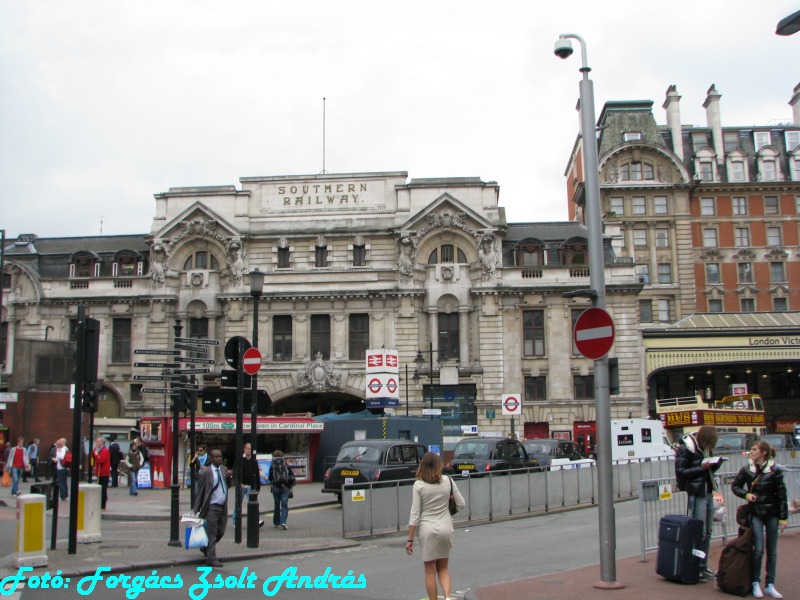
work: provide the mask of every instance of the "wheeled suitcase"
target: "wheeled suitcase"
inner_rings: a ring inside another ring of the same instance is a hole
[[[684,583],[694,584],[699,582],[700,567],[704,552],[700,549],[703,537],[704,527],[704,521],[683,515],[666,515],[659,521],[658,548],[657,552],[656,573],[668,579]]]

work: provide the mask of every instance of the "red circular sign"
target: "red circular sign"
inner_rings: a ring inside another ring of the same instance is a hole
[[[262,356],[259,350],[256,348],[250,347],[243,353],[242,366],[244,372],[249,375],[255,375],[259,370],[262,364]]]
[[[577,319],[574,330],[573,339],[579,352],[588,359],[598,360],[605,356],[613,346],[615,331],[613,321],[609,313],[600,308],[590,308],[583,312]]]
[[[508,411],[515,412],[519,406],[519,401],[515,396],[510,396],[504,400],[504,406]]]
[[[374,378],[369,382],[368,387],[371,393],[375,394],[379,393],[383,386],[380,380],[376,378]]]
[[[392,378],[390,378],[387,382],[386,386],[389,393],[394,394],[396,391],[398,386],[396,380]]]

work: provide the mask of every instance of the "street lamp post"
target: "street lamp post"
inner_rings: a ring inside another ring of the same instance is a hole
[[[248,520],[247,531],[247,548],[257,548],[259,544],[259,506],[256,488],[257,477],[259,476],[257,467],[251,475],[251,484],[247,509]],[[252,347],[258,348],[258,320],[259,300],[263,292],[264,274],[256,268],[249,273],[250,287],[250,293],[253,299],[253,324]],[[258,374],[256,373],[251,376],[252,387],[251,394],[251,434],[252,460],[257,462],[257,405],[258,391],[257,382]]]
[[[596,130],[593,84],[588,75],[591,70],[587,63],[586,43],[580,35],[571,34],[561,34],[555,45],[555,54],[564,60],[573,53],[570,38],[579,41],[581,48],[581,68],[582,78],[579,86],[582,148],[585,184],[585,214],[588,233],[590,279],[590,289],[586,295],[592,299],[594,307],[605,309],[605,282]],[[598,456],[598,496],[601,581],[595,584],[596,588],[617,589],[625,586],[616,580],[615,549],[616,545],[611,456],[611,420],[608,358],[604,357],[595,361],[594,372]]]
[[[439,354],[440,362],[444,362],[444,351],[440,350],[436,351],[433,348],[433,344],[431,340],[429,350],[430,369],[429,376],[430,383],[429,387],[430,395],[430,408],[434,409],[434,403],[433,376],[434,369],[433,364],[433,353],[438,352]],[[415,362],[419,371],[425,362],[420,350],[418,349],[417,355],[414,362]],[[433,420],[433,414],[431,414],[429,419]],[[414,378],[418,378],[416,374]]]

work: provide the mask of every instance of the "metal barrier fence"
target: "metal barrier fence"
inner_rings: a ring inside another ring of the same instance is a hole
[[[453,478],[466,501],[466,507],[453,517],[456,525],[477,521],[491,521],[499,517],[518,516],[544,512],[554,509],[596,503],[597,470],[595,465],[582,465],[582,468],[553,470],[497,471],[464,478],[457,476]],[[411,480],[342,485],[342,523],[343,537],[359,537],[406,531],[412,502]],[[613,494],[616,499],[631,498],[639,494],[639,482],[644,478],[666,477],[674,471],[674,460],[639,462],[622,462],[613,465]]]
[[[639,500],[641,561],[646,561],[646,552],[658,549],[658,525],[661,517],[670,514],[687,514],[688,502],[687,494],[677,490],[676,480],[674,476],[640,480]],[[736,522],[736,509],[744,501],[733,494],[731,485],[739,469],[717,472],[718,492],[724,500],[724,512],[716,511],[712,531],[712,539],[722,539],[726,544],[729,536],[738,536],[738,526]],[[800,498],[800,467],[786,465],[778,461],[783,467],[789,502],[793,498]],[[800,514],[789,516],[789,528],[800,528]],[[737,458],[730,461],[746,463],[746,456],[742,459]]]

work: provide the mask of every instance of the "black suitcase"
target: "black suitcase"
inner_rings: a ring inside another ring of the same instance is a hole
[[[683,515],[666,515],[659,521],[658,548],[657,552],[656,573],[668,579],[684,583],[695,584],[699,582],[701,558],[694,553],[695,549],[699,554],[704,530],[704,521]]]

